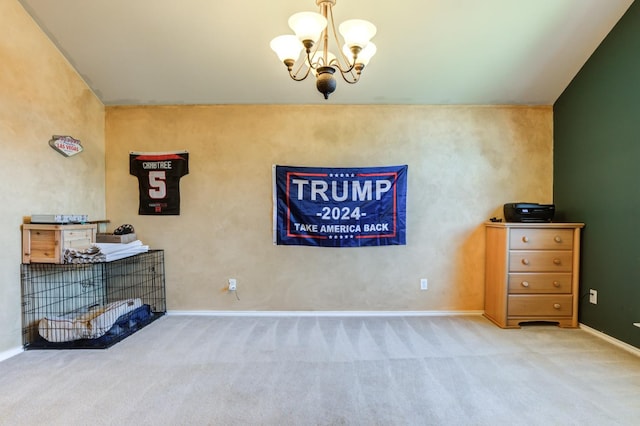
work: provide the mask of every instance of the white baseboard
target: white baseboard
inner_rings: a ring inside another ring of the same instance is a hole
[[[635,355],[640,357],[640,349],[636,347],[619,340],[604,333],[590,327],[580,323],[579,327],[587,332],[596,336]]]
[[[0,362],[1,362],[19,354],[23,352],[23,348],[22,347],[18,347],[18,348],[11,349],[6,351],[0,352]]]
[[[475,311],[187,311],[169,310],[166,314],[171,315],[213,316],[235,316],[258,317],[396,317],[419,316],[451,316],[474,315],[481,315],[484,311],[481,310]]]

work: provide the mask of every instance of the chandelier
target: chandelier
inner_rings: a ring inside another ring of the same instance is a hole
[[[313,70],[316,77],[316,86],[319,92],[323,94],[326,100],[336,89],[336,80],[333,73],[338,72],[348,84],[354,84],[359,81],[362,71],[376,51],[376,46],[369,41],[376,34],[376,27],[370,22],[359,19],[351,19],[340,24],[339,30],[344,40],[343,48],[339,49],[340,44],[336,30],[333,15],[333,8],[337,0],[315,0],[320,9],[320,13],[310,12],[302,12],[293,14],[287,22],[296,35],[282,35],[275,38],[271,41],[270,46],[287,68],[291,78],[296,81],[305,80]],[[337,56],[328,50],[330,43],[339,51]],[[306,52],[301,55],[302,50]]]

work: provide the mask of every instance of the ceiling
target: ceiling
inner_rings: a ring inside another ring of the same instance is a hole
[[[552,105],[589,57],[634,0],[394,0],[338,0],[334,10],[336,24],[351,18],[367,19],[377,26],[378,31],[374,41],[378,49],[358,84],[348,85],[338,77],[338,89],[327,101],[316,91],[314,78],[295,83],[269,46],[270,39],[281,34],[292,33],[287,24],[289,15],[301,11],[318,11],[314,0],[236,1],[200,0],[19,0],[35,20],[105,105],[212,104],[369,104],[486,105],[497,104]]]

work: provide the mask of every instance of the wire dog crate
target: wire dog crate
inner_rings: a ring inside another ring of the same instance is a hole
[[[25,349],[67,349],[86,348],[99,349],[109,347],[157,319],[166,313],[164,250],[150,250],[150,251],[110,262],[82,264],[59,264],[35,263],[21,264],[23,345]]]

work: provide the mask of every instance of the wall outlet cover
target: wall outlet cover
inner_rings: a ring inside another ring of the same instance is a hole
[[[421,290],[427,290],[428,288],[428,280],[425,278],[424,278],[420,280],[420,286]]]

